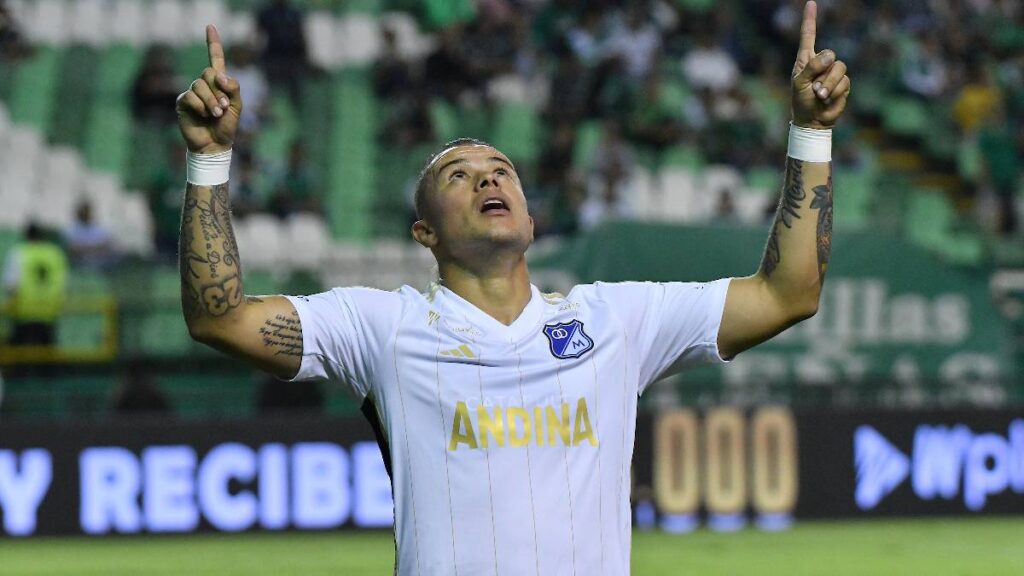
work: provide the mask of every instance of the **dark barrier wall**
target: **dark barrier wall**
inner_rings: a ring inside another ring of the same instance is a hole
[[[208,530],[235,531],[255,529],[328,529],[344,526],[375,527],[392,525],[393,515],[389,480],[370,427],[361,419],[263,419],[220,423],[192,423],[149,421],[96,425],[37,426],[0,426],[0,516],[4,535],[50,534],[175,533]]]
[[[718,408],[700,412],[681,409],[639,418],[634,465],[636,525],[683,532],[702,524],[727,531],[754,522],[767,529],[785,527],[795,518],[858,517],[945,514],[1024,514],[1024,411],[922,412],[833,412],[795,413],[780,406],[751,409]],[[393,522],[390,482],[369,426],[357,419],[262,419],[253,421],[194,423],[159,421],[51,426],[0,426],[0,535],[176,533],[196,531],[292,530],[386,527]]]
[[[638,525],[657,523],[666,530],[685,531],[705,522],[713,528],[731,530],[752,521],[767,529],[784,527],[794,518],[869,517],[909,515],[988,514],[1024,514],[1024,411],[923,412],[818,412],[792,413],[787,408],[765,407],[747,411],[733,408],[716,408],[701,412],[679,409],[640,419],[634,462],[634,493]]]

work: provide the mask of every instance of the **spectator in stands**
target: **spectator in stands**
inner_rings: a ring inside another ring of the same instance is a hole
[[[234,184],[230,190],[233,213],[237,216],[244,217],[249,214],[262,210],[264,206],[259,189],[260,172],[259,165],[255,162],[251,148],[239,149],[233,155],[232,173],[231,180]]]
[[[185,174],[184,156],[176,149],[170,147],[166,148],[167,161],[161,164],[156,172],[144,186],[153,220],[154,243],[158,257],[167,260],[175,259],[177,255],[178,239],[182,206],[183,202],[180,183]]]
[[[1000,102],[988,117],[979,130],[978,142],[984,170],[985,180],[995,194],[998,207],[998,219],[996,223],[996,231],[1001,234],[1008,235],[1015,233],[1019,227],[1015,203],[1015,195],[1021,175],[1020,165],[1021,161],[1015,140],[1015,134],[1007,120],[1004,106]]]
[[[463,40],[467,48],[464,52],[469,68],[463,71],[477,78],[484,84],[498,76],[512,72],[516,63],[517,49],[517,35],[512,10],[504,0],[490,0],[491,8],[480,10],[476,19],[466,28]]]
[[[628,119],[624,126],[626,137],[632,142],[646,148],[653,155],[655,168],[660,167],[662,154],[670,147],[680,141],[684,135],[684,125],[682,121],[682,106],[668,99],[663,89],[664,85],[662,75],[655,71],[647,77],[641,89],[634,92],[633,101]]]
[[[390,103],[397,98],[402,98],[416,90],[418,82],[414,68],[400,52],[398,44],[396,31],[390,26],[384,25],[381,31],[382,49],[374,67],[373,76],[375,94],[379,99]]]
[[[290,149],[287,164],[271,175],[275,192],[270,202],[270,210],[282,218],[296,212],[308,212],[321,213],[322,209],[319,176],[308,160],[305,147],[301,141],[295,140]]]
[[[131,100],[132,113],[136,121],[161,125],[174,125],[176,121],[175,102],[183,81],[175,71],[174,54],[169,47],[161,45],[153,45],[147,51],[142,65],[133,84]]]
[[[682,70],[689,85],[696,90],[707,89],[714,95],[727,93],[734,89],[740,80],[740,70],[734,58],[716,42],[714,31],[705,29],[699,32],[695,47],[688,51],[682,60]]]
[[[445,98],[449,103],[455,104],[464,99],[464,95],[478,93],[482,86],[480,80],[465,72],[470,67],[466,58],[462,27],[455,26],[441,31],[437,48],[424,61],[424,70],[425,90],[432,96]]]
[[[422,81],[411,63],[405,59],[399,51],[395,31],[389,27],[384,27],[382,34],[383,46],[382,53],[374,70],[374,91],[378,100],[389,103],[383,111],[384,115],[383,128],[380,133],[382,141],[387,145],[407,149],[422,144],[428,144],[434,142],[433,122],[430,113],[430,98],[429,91],[421,88]]]
[[[262,53],[261,58],[266,76],[272,86],[285,88],[295,109],[301,109],[301,85],[310,68],[307,43],[303,25],[303,17],[301,11],[292,6],[289,0],[273,0],[258,13],[257,24],[262,41]]]
[[[927,99],[931,99],[939,97],[945,92],[948,81],[948,75],[946,63],[942,53],[940,44],[936,33],[918,33],[916,40],[908,45],[901,63],[901,77],[905,88],[915,95]]]
[[[609,47],[612,54],[622,60],[624,69],[633,82],[639,84],[646,79],[657,61],[662,42],[659,28],[649,17],[648,6],[643,2],[632,2],[624,16],[617,19],[610,36]]]
[[[997,107],[1001,105],[1002,97],[999,88],[994,82],[985,62],[975,62],[968,67],[969,79],[960,91],[954,103],[953,114],[963,134],[972,136],[976,130]]]
[[[246,140],[250,140],[252,134],[258,131],[267,114],[269,87],[267,80],[261,68],[257,66],[255,49],[250,45],[244,43],[230,49],[231,67],[235,79],[239,82],[240,89],[246,96],[246,104],[242,111],[239,123],[240,133],[247,135]]]
[[[172,410],[171,404],[164,393],[160,390],[155,381],[152,367],[144,361],[136,360],[129,362],[114,394],[112,408],[115,414],[121,415],[144,414],[148,415],[159,414],[169,414]]]
[[[579,209],[579,220],[581,228],[585,230],[593,228],[605,220],[630,216],[630,203],[626,187],[635,168],[634,156],[628,144],[622,139],[620,126],[614,120],[606,120],[603,126],[601,141],[591,160],[586,199]]]
[[[75,220],[65,234],[65,242],[73,265],[100,271],[108,269],[115,261],[116,256],[109,231],[96,223],[93,218],[92,206],[88,200],[83,200],[77,206],[75,212]]]
[[[41,227],[35,223],[29,223],[25,230],[23,241],[9,251],[4,266],[3,283],[7,297],[7,309],[13,321],[13,330],[8,343],[12,346],[50,346],[55,344],[56,322],[64,302],[68,271],[67,259],[63,250],[57,243],[48,239]]]
[[[9,8],[3,0],[0,0],[0,61],[7,60],[16,60],[26,55],[30,52],[30,48],[24,40],[22,33]]]

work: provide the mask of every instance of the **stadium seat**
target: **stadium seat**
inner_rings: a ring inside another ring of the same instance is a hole
[[[134,47],[144,46],[149,41],[147,21],[148,16],[145,4],[136,0],[115,0],[111,13],[109,22],[111,39],[115,42],[127,44]]]
[[[121,196],[119,179],[112,174],[96,172],[88,172],[83,179],[83,194],[92,205],[96,223],[109,229],[121,224],[117,219],[118,211],[118,204]]]
[[[140,192],[129,192],[121,195],[114,216],[120,224],[113,229],[113,242],[117,248],[127,253],[145,256],[153,253],[153,227],[152,216],[146,197]]]
[[[884,129],[892,134],[907,137],[924,137],[929,125],[932,121],[930,112],[925,104],[913,98],[893,98],[888,100],[882,110],[882,124]]]
[[[536,160],[541,148],[539,141],[540,121],[534,108],[531,104],[510,102],[498,105],[493,135],[493,142],[496,147],[504,152],[514,162],[521,162],[532,163]]]
[[[6,187],[0,190],[0,210],[0,229],[15,230],[20,235],[21,230],[27,222],[31,211],[32,198],[26,189]]]
[[[253,214],[244,219],[238,220],[235,224],[236,239],[239,245],[239,250],[244,262],[253,268],[272,270],[280,266],[285,266],[289,264],[290,258],[281,258],[284,254],[284,236],[281,229],[281,224],[275,217],[265,214]]]
[[[308,15],[303,22],[308,45],[309,57],[312,63],[327,69],[334,69],[341,65],[344,55],[340,45],[337,19],[328,12],[319,11]]]
[[[309,213],[298,213],[290,216],[285,223],[285,251],[292,266],[299,269],[310,270],[315,270],[319,269],[330,247],[330,235],[326,224],[320,215]]]
[[[63,51],[50,45],[43,45],[35,48],[31,56],[21,61],[14,73],[9,95],[9,103],[11,118],[15,123],[30,125],[44,134],[48,133],[52,117],[56,90],[60,74]]]
[[[688,222],[703,218],[706,214],[702,204],[698,204],[695,197],[699,196],[696,192],[696,180],[692,172],[683,168],[674,167],[665,169],[661,172],[662,192],[661,217],[667,221]]]
[[[257,27],[254,16],[251,12],[243,11],[237,11],[228,13],[225,26],[222,32],[222,39],[230,45],[234,45],[245,42],[251,42],[255,36]]]
[[[36,0],[32,4],[27,18],[23,22],[26,36],[35,43],[58,47],[66,45],[70,39],[70,29],[71,23],[66,2],[59,0]]]
[[[394,11],[384,14],[381,19],[382,27],[389,28],[394,31],[398,50],[404,58],[414,60],[422,58],[429,54],[435,43],[431,37],[421,33],[416,19],[410,13]]]
[[[343,54],[343,63],[352,66],[364,66],[373,62],[379,55],[382,45],[379,20],[371,15],[358,13],[352,13],[338,20],[336,30],[338,41],[336,45]]]
[[[700,189],[705,193],[710,193],[717,196],[723,191],[730,192],[736,192],[744,186],[744,179],[737,169],[729,165],[717,164],[708,166],[701,175]]]
[[[179,0],[156,0],[149,4],[144,18],[147,25],[146,33],[150,43],[180,46],[190,42],[195,34],[189,28],[205,28],[202,24],[192,23],[185,20],[186,13],[184,4]],[[205,29],[203,40],[205,42]]]
[[[227,6],[223,0],[192,0],[185,2],[184,7],[186,28],[185,35],[189,37],[189,41],[193,43],[205,43],[205,24],[214,24],[222,36],[222,41],[228,42],[224,35],[231,17]]]
[[[70,12],[70,35],[73,42],[95,47],[99,47],[108,43],[110,27],[110,14],[107,10],[107,3],[103,0],[74,0]]]

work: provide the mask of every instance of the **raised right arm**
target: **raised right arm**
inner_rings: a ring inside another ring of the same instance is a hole
[[[300,368],[303,346],[301,325],[296,310],[289,300],[281,296],[244,296],[240,258],[231,223],[227,178],[223,183],[208,185],[188,183],[183,204],[179,249],[179,263],[183,314],[191,336],[196,340],[249,362],[259,368],[284,378],[294,377]],[[225,74],[223,50],[216,29],[208,25],[207,34],[211,65],[177,100],[179,126],[191,154],[208,155],[223,153],[231,149],[242,107],[238,83]]]

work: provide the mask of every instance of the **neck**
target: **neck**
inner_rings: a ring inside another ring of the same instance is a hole
[[[439,271],[442,285],[505,325],[511,325],[521,314],[531,299],[531,288],[524,254],[520,256],[511,265],[493,266],[483,269],[476,269],[452,262],[439,262]]]

